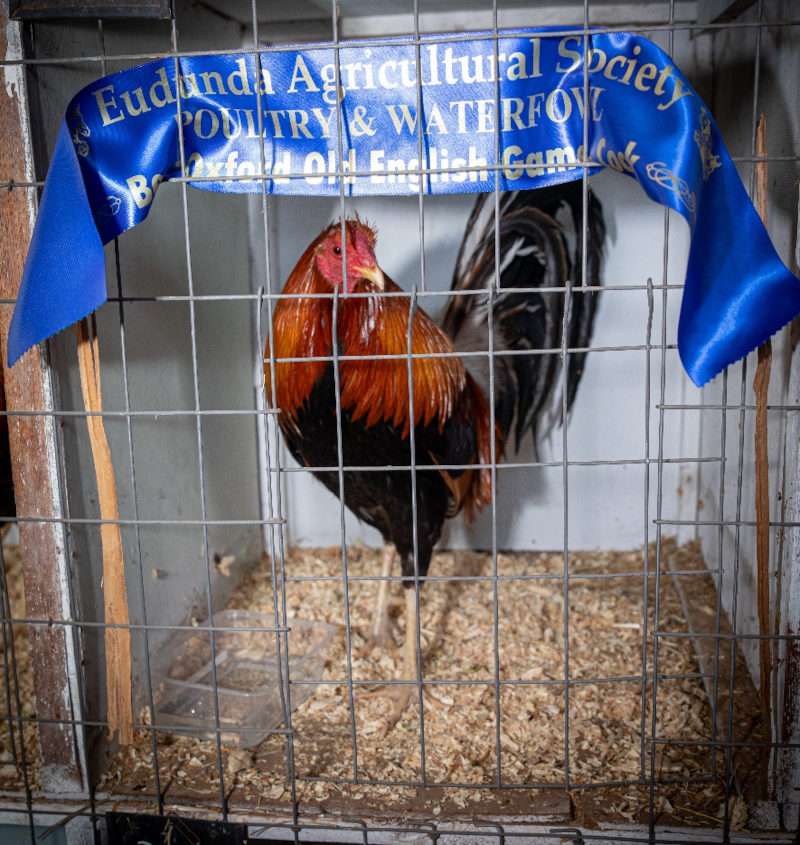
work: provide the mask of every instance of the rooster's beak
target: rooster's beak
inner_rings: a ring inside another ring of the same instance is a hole
[[[383,272],[379,266],[376,264],[371,267],[359,267],[355,268],[356,272],[362,277],[370,281],[381,291],[385,290],[385,278]]]

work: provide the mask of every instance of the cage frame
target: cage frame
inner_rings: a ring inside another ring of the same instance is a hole
[[[724,528],[732,528],[736,534],[734,572],[738,571],[741,528],[755,524],[742,518],[741,484],[745,447],[745,415],[755,407],[746,401],[747,359],[738,366],[741,368],[740,395],[734,404],[728,402],[728,370],[723,375],[722,400],[719,406],[695,403],[667,403],[665,394],[666,355],[675,346],[667,342],[666,302],[670,291],[683,288],[667,282],[668,240],[670,226],[668,212],[664,211],[663,275],[659,284],[650,279],[638,286],[646,294],[649,309],[645,344],[601,347],[589,346],[591,352],[642,351],[647,363],[645,389],[645,456],[624,464],[656,465],[657,479],[655,518],[650,518],[650,471],[645,471],[645,514],[643,530],[647,551],[652,530],[655,537],[655,570],[652,574],[656,584],[656,626],[657,628],[661,579],[668,573],[671,576],[688,574],[671,572],[662,560],[662,529],[676,525],[717,527],[721,537]],[[54,399],[46,348],[38,348],[15,369],[5,369],[9,401],[7,411],[11,429],[18,497],[26,487],[24,479],[32,473],[37,462],[47,455],[47,465],[51,470],[48,483],[37,486],[28,498],[23,494],[18,500],[22,515],[16,519],[21,531],[33,532],[38,527],[43,545],[26,540],[27,571],[41,571],[45,594],[50,602],[64,598],[66,564],[63,551],[68,547],[64,534],[71,523],[99,525],[104,522],[88,518],[70,517],[67,503],[62,497],[63,470],[53,458],[59,451],[56,422],[61,415],[85,416],[85,413],[58,410]],[[720,461],[723,475],[720,481],[721,497],[724,497],[725,436],[728,412],[739,412],[739,447],[737,452],[738,498],[735,519],[700,520],[699,513],[694,520],[669,519],[663,513],[663,467],[670,462],[688,463],[691,457],[668,458],[664,454],[665,412],[669,410],[719,410],[721,419],[721,456],[695,458],[698,463]],[[201,520],[182,521],[181,524],[198,524],[202,528],[208,565],[208,627],[213,649],[214,637],[221,629],[211,625],[211,561],[207,527],[217,521],[208,519],[203,482],[203,417],[237,412],[223,409],[217,411],[200,408],[195,306],[198,301],[240,299],[251,299],[255,307],[260,338],[266,308],[267,335],[271,332],[271,305],[282,295],[273,292],[269,257],[269,202],[266,188],[268,175],[264,175],[264,150],[262,144],[261,213],[265,232],[266,278],[257,295],[203,296],[194,294],[187,183],[198,178],[186,176],[172,180],[180,183],[187,261],[188,295],[184,297],[164,297],[169,300],[186,300],[191,315],[194,408],[170,411],[134,411],[131,407],[127,387],[128,368],[124,333],[125,333],[124,305],[135,298],[125,296],[117,242],[115,242],[117,297],[108,297],[118,307],[125,379],[125,411],[102,411],[103,416],[124,416],[127,422],[130,469],[135,484],[135,465],[130,421],[137,415],[169,415],[170,413],[195,417],[201,502]],[[271,551],[273,584],[281,588],[282,605],[275,590],[274,625],[269,629],[259,629],[273,632],[281,655],[281,670],[289,677],[288,638],[291,626],[285,603],[285,584],[293,579],[285,570],[283,530],[286,521],[281,506],[280,484],[273,495],[271,485],[266,486],[268,516],[260,520],[246,520],[263,526]],[[65,684],[62,679],[59,690],[68,687],[73,691],[69,719],[37,719],[41,730],[51,728],[63,746],[71,749],[66,765],[69,767],[71,788],[63,791],[89,794],[90,801],[87,809],[77,811],[74,816],[96,819],[99,803],[91,789],[86,790],[85,774],[87,768],[82,750],[83,727],[102,727],[103,723],[92,723],[81,718],[77,670],[74,668]],[[653,674],[650,738],[641,730],[640,760],[643,777],[636,783],[650,787],[650,828],[644,838],[573,832],[572,829],[544,828],[542,834],[558,837],[557,830],[574,837],[574,841],[629,841],[642,842],[670,841],[661,838],[654,809],[658,780],[655,771],[655,752],[648,755],[644,746],[649,742],[654,748],[660,740],[657,738],[658,642],[664,638],[683,634],[654,631]],[[540,467],[541,466],[561,467],[564,491],[564,573],[561,580],[564,598],[564,679],[561,683],[565,699],[564,724],[565,782],[556,786],[567,789],[583,788],[581,784],[572,784],[569,771],[569,697],[572,684],[569,673],[569,601],[567,601],[572,577],[569,571],[569,502],[566,494],[569,486],[569,466],[602,463],[603,461],[569,461],[567,425],[562,428],[562,460],[549,462],[524,462],[513,466]],[[752,27],[756,34],[753,105],[752,102],[753,142],[748,156],[735,157],[736,162],[797,161],[800,156],[769,157],[755,154],[755,127],[758,113],[761,32],[765,27],[800,26],[800,21],[775,22],[763,19],[764,0],[758,0],[758,21],[683,24],[675,19],[675,0],[668,0],[669,22],[661,27],[651,24],[642,27],[647,33],[661,30],[667,33],[671,47],[677,29],[703,30]],[[501,468],[494,454],[488,467],[492,472],[492,558],[494,661],[495,662],[494,693],[497,766],[496,781],[485,788],[512,787],[502,782],[500,724],[501,724],[500,687],[510,682],[499,677],[499,600],[497,591],[503,577],[498,573],[496,528],[496,472]],[[347,676],[345,678],[350,703],[352,748],[353,747],[353,783],[367,783],[359,777],[354,697],[360,682],[352,677],[352,634],[350,625],[348,586],[354,580],[380,581],[382,576],[349,576],[345,524],[344,524],[345,505],[340,494],[342,585],[345,597]],[[75,668],[78,652],[74,634],[85,627],[104,627],[103,623],[72,618],[70,608],[59,607],[62,618],[55,618],[55,613],[27,614],[27,619],[15,619],[9,608],[4,608],[2,623],[4,636],[9,634],[12,624],[30,624],[34,628],[61,629],[64,643],[72,643],[65,652]],[[23,242],[32,230],[33,199],[43,183],[28,172],[23,180],[4,178],[5,173],[13,173],[14,158],[0,150],[0,186],[8,190],[8,200],[16,200],[14,213],[17,214]],[[287,772],[291,772],[292,816],[288,823],[270,825],[291,832],[296,842],[301,831],[328,828],[303,821],[298,807],[295,782],[303,776],[294,776],[290,697],[283,698]],[[591,163],[582,161],[583,225],[582,227],[583,259],[579,282],[567,281],[563,288],[552,288],[553,293],[563,293],[567,301],[575,294],[614,290],[615,285],[593,288],[586,284],[588,174]],[[282,467],[277,427],[270,422],[278,410],[268,407],[239,413],[253,413],[267,421],[266,456],[268,474],[276,474],[308,470]],[[419,169],[420,292],[415,288],[403,295],[408,297],[410,310],[416,308],[419,295],[453,295],[425,290],[425,242],[423,175],[430,175],[432,169]],[[717,751],[722,750],[727,796],[732,791],[733,753],[735,747],[748,747],[748,744],[717,739],[716,699],[712,699],[712,723],[715,734],[707,746],[712,750],[716,767]],[[642,673],[637,678],[642,687],[641,719],[643,728],[647,712],[647,585],[651,576],[649,556],[644,554]],[[723,635],[720,630],[721,596],[718,610],[716,633],[705,635],[714,640],[715,684],[718,680],[720,650],[724,641],[730,643],[731,655],[741,639],[758,639],[757,635],[736,633],[736,588],[733,596],[733,632]],[[219,703],[216,707],[216,767],[219,780],[219,803],[217,811],[224,820],[229,817],[219,724]],[[15,302],[14,275],[0,279],[0,335],[6,339],[11,306]],[[425,773],[424,690],[426,683],[437,683],[421,675],[413,682],[416,687],[420,720],[421,786],[429,785]],[[251,0],[253,45],[241,51],[255,54],[260,64],[260,53],[282,48],[279,46],[261,47],[256,0]],[[59,58],[55,60],[25,59],[22,55],[3,62],[6,71],[18,72],[22,92],[26,66],[49,61],[61,63],[70,59]],[[26,161],[32,163],[26,133],[31,133],[23,97],[17,103],[18,142],[28,151]],[[331,11],[332,40],[326,45],[332,48],[336,56],[336,84],[340,85],[340,59],[338,58],[344,42],[339,33],[339,18],[334,9]],[[335,468],[339,474],[340,493],[343,491],[343,473],[355,468],[343,465],[340,392],[337,389],[337,440],[340,460]],[[30,789],[26,789],[26,814],[32,832],[36,816],[59,815],[36,804]],[[97,62],[104,73],[108,57],[103,44],[103,21],[98,21],[98,36],[102,50],[96,56],[75,58],[81,62]],[[504,829],[502,822],[485,823],[492,830],[485,835],[501,840],[527,834]],[[658,398],[654,404],[651,396],[651,353],[661,353],[658,366]],[[653,408],[658,412],[658,444],[655,458],[651,454],[649,421]],[[174,16],[171,18],[172,51],[162,55],[173,58],[176,63],[181,55],[191,55],[179,50],[177,22]],[[661,294],[661,338],[653,343],[654,296]],[[584,349],[570,348],[565,337],[559,350],[540,350],[532,354],[556,354],[564,364],[569,356]],[[419,0],[414,0],[414,42],[418,60],[421,43]],[[173,524],[171,520],[139,520],[137,505],[133,520],[118,520],[121,523],[138,528],[150,524]],[[499,239],[495,230],[495,287],[489,289],[489,314],[492,310],[493,296],[498,287]],[[800,529],[800,519],[770,520],[770,529]],[[585,46],[590,32],[590,0],[583,0],[583,37]],[[446,830],[434,818],[430,835],[434,841],[444,835],[461,836],[461,832]],[[158,778],[157,726],[138,725],[150,729],[156,777]],[[340,217],[345,220],[346,199],[342,172],[337,173],[339,185]],[[498,24],[498,0],[492,2],[493,28],[495,51],[501,34]],[[28,426],[29,435],[37,438],[37,449],[33,452],[23,447],[23,427]],[[148,631],[163,627],[180,631],[183,626],[148,625],[146,617],[141,625],[131,623],[130,628]],[[340,112],[337,110],[337,141],[340,161],[343,160],[343,133]],[[727,799],[723,819],[723,841],[732,841]],[[800,405],[769,405],[771,411],[788,414],[800,410]],[[769,750],[795,752],[800,744],[769,743]],[[731,676],[726,737],[731,738],[733,685]],[[437,576],[421,577],[415,566],[415,593],[418,612],[420,583],[424,580],[437,580]],[[0,251],[8,262],[13,256],[18,262],[20,255],[8,249],[8,238],[0,242]],[[416,826],[377,829],[378,834],[420,831]],[[334,343],[332,362],[338,385],[338,368],[346,356],[340,356]],[[140,60],[157,57],[148,53],[112,56],[115,59]],[[414,464],[413,427],[411,437],[411,470],[412,481],[417,470],[434,468]],[[422,642],[419,623],[415,635],[418,665],[421,665]],[[366,843],[371,826],[360,824],[348,829],[363,835]],[[167,802],[159,786],[156,798],[159,812],[164,812]],[[403,357],[410,373],[414,356],[409,335],[409,349]],[[588,70],[584,63],[584,110],[588,102]],[[770,641],[788,642],[798,639],[791,635],[770,635]],[[499,185],[494,190],[495,226],[498,227]],[[0,110],[0,124],[13,128],[15,122]],[[185,170],[183,135],[179,134],[182,168]],[[566,411],[566,392],[563,390],[566,368],[562,367],[563,410]],[[180,123],[182,105],[180,89],[177,97],[177,116]],[[416,122],[419,149],[423,146],[420,122]],[[633,27],[603,28],[602,31],[630,31]],[[410,403],[413,412],[413,379],[409,379]],[[20,729],[25,719],[7,716]],[[152,704],[152,679],[148,667],[148,687]],[[259,129],[264,128],[259,94]],[[491,330],[489,358],[495,359]],[[435,787],[460,786],[448,783],[433,783]],[[343,250],[343,267],[347,266],[347,249]],[[45,688],[37,685],[37,694],[46,695]],[[337,313],[337,296],[334,294],[334,320]],[[418,104],[421,101],[421,84],[417,85]],[[496,133],[496,151],[499,150],[500,132]],[[272,373],[275,371],[274,353],[271,352]],[[686,636],[703,638],[703,634],[687,633]],[[288,174],[291,179],[305,176],[305,174]],[[386,467],[358,467],[358,469],[386,469]],[[622,286],[627,291],[637,289],[637,286]],[[584,121],[584,133],[588,134],[588,121]],[[763,748],[763,743],[753,743],[754,748]],[[56,608],[57,604],[45,604],[45,608]],[[593,682],[619,679],[590,679]],[[546,784],[535,784],[536,788],[546,788]],[[491,415],[494,417],[494,406],[490,403]],[[494,367],[490,367],[490,378],[493,378]],[[392,583],[402,579],[392,576]],[[529,783],[518,788],[531,788]],[[383,39],[389,45],[392,38]],[[730,661],[735,672],[735,660]],[[649,767],[649,777],[643,775]]]

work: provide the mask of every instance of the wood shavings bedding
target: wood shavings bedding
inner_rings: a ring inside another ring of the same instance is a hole
[[[438,683],[427,685],[423,696],[425,776],[428,783],[455,783],[459,788],[416,787],[423,774],[418,698],[395,728],[386,733],[390,703],[379,683],[394,678],[402,660],[398,650],[362,652],[374,610],[378,581],[351,581],[349,594],[353,652],[352,676],[355,681],[351,713],[347,679],[341,555],[339,549],[291,549],[286,556],[288,616],[335,624],[341,632],[328,649],[322,684],[293,714],[293,747],[298,799],[305,810],[382,815],[532,814],[559,795],[565,800],[556,814],[588,824],[604,820],[631,821],[647,819],[648,787],[623,783],[650,776],[649,744],[641,743],[652,731],[652,684],[655,578],[645,592],[642,552],[572,552],[569,559],[569,637],[564,637],[563,557],[558,553],[499,553],[496,601],[490,554],[445,551],[434,555],[431,576],[483,576],[485,580],[431,581],[420,594],[424,678]],[[704,826],[719,815],[723,792],[707,746],[690,744],[712,739],[711,711],[689,638],[659,638],[659,680],[656,701],[656,745],[657,807],[667,821]],[[290,799],[285,736],[272,734],[253,750],[224,748],[222,764],[230,805],[280,812]],[[219,785],[214,741],[158,733],[158,758],[162,785],[170,800],[217,800]],[[150,732],[140,731],[135,745],[118,751],[100,785],[101,792],[142,796],[155,790]],[[273,596],[269,564],[265,562],[240,583],[227,607],[272,614]],[[687,631],[680,604],[666,574],[662,578],[659,630]],[[380,551],[354,545],[348,549],[349,576],[376,576],[380,571]],[[402,633],[402,587],[392,585],[394,626]],[[677,557],[700,554],[695,546],[678,548],[667,540],[663,553]],[[358,778],[380,784],[353,783],[353,733],[356,739]],[[752,725],[752,713],[737,713],[737,725]],[[516,789],[492,790],[498,776],[498,745],[501,782]],[[496,606],[500,642],[496,652],[493,633]],[[646,655],[648,681],[642,690],[642,654]],[[571,791],[564,790],[568,750]],[[565,710],[569,711],[569,738],[565,744]],[[563,681],[567,667],[571,683],[566,696]],[[646,594],[647,639],[642,625]],[[502,682],[494,685],[495,664]]]

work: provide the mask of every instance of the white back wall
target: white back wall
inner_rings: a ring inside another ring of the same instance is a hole
[[[658,401],[660,393],[661,355],[657,349],[650,354],[649,422],[646,418],[646,351],[592,351],[567,429],[568,461],[606,463],[569,466],[568,501],[565,509],[563,467],[513,468],[511,464],[535,460],[529,442],[518,455],[511,454],[500,470],[496,505],[497,545],[500,549],[562,549],[566,536],[571,549],[639,547],[645,539],[645,471],[650,466],[648,541],[655,539],[657,468],[646,463],[645,432],[649,425],[649,458],[653,462],[658,454]],[[688,252],[688,227],[679,215],[669,212],[667,266],[664,262],[665,210],[647,199],[635,180],[609,171],[593,176],[590,183],[603,204],[609,233],[603,277],[607,285],[636,287],[652,278],[654,285],[683,283]],[[270,198],[270,280],[265,272],[264,223],[260,198],[251,199],[251,234],[254,290],[262,284],[278,292],[304,248],[318,232],[341,213],[338,199]],[[348,199],[346,213],[358,212],[379,228],[377,255],[384,269],[405,289],[421,285],[418,197]],[[307,545],[333,545],[341,543],[340,504],[308,472],[290,472],[282,476],[288,543]],[[449,289],[455,257],[474,197],[450,196],[424,199],[425,282],[428,290]],[[642,347],[646,341],[648,314],[647,290],[611,290],[600,295],[593,346]],[[650,33],[705,94],[706,75],[695,70],[709,67],[710,39],[678,30],[671,45],[665,32]],[[668,463],[663,468],[663,517],[695,517],[695,464]],[[341,32],[348,37],[413,31],[413,16],[403,7],[393,15],[378,7],[367,16],[344,4]],[[540,25],[582,22],[582,4],[556,3],[529,9],[516,2],[501,10],[500,26]],[[697,457],[699,415],[673,413],[665,417],[663,453],[666,458]],[[488,507],[471,527],[459,518],[447,524],[441,545],[457,548],[491,548],[492,512]],[[423,31],[474,29],[491,24],[490,15],[448,13],[446,5],[424,9],[419,23]],[[597,22],[664,20],[664,4],[619,5],[603,3],[594,10]],[[665,393],[668,402],[696,401],[699,395],[687,381],[674,348],[665,355]],[[670,290],[666,301],[666,344],[675,346],[681,290]],[[346,542],[381,543],[379,534],[346,513]],[[562,429],[556,429],[541,447],[537,459],[543,463],[562,460]],[[660,345],[664,312],[661,289],[653,295],[652,344]],[[445,305],[442,297],[421,298],[421,306],[435,315]],[[664,529],[685,539],[693,530]],[[262,38],[275,29],[276,21],[262,29]],[[283,465],[296,466],[284,449]],[[631,466],[608,462],[639,461]],[[691,3],[681,10],[692,16]]]
[[[644,508],[646,351],[592,351],[566,433],[568,460],[606,464],[569,466],[568,533],[570,548],[629,548],[643,543]],[[643,346],[647,339],[648,291],[634,288],[651,279],[660,286],[663,273],[664,209],[648,200],[634,180],[607,171],[591,179],[591,184],[603,204],[609,231],[603,277],[606,285],[634,287],[601,294],[593,344],[598,347]],[[529,442],[518,455],[510,454],[499,474],[496,508],[498,549],[558,549],[564,544],[564,480],[561,466],[512,468],[514,463],[536,461]],[[377,255],[384,270],[406,289],[421,285],[418,198],[372,198],[348,202],[347,213],[355,209],[379,229]],[[331,545],[340,543],[340,508],[337,500],[308,473],[286,473],[284,498],[290,544]],[[425,280],[428,291],[448,289],[456,254],[474,197],[437,197],[425,198],[424,229]],[[339,201],[280,199],[273,206],[274,231],[270,245],[275,260],[273,284],[281,286],[309,240],[339,213]],[[491,507],[470,527],[460,518],[450,523],[441,544],[456,548],[491,548]],[[688,228],[680,217],[670,213],[667,283],[682,284],[687,255]],[[698,436],[676,424],[665,429],[664,454],[670,457],[686,456],[687,443],[696,445]],[[658,450],[656,401],[659,387],[660,352],[651,353],[650,454],[654,458]],[[676,401],[685,394],[685,379],[674,351],[669,351],[666,363],[667,395]],[[381,543],[379,534],[346,513],[347,542]],[[562,460],[562,430],[556,427],[542,445],[537,459],[543,463]],[[665,500],[671,513],[677,513],[678,465],[670,465],[664,477]],[[680,292],[668,292],[666,341],[674,345]],[[655,292],[652,342],[657,345],[661,338],[662,298],[660,289]],[[421,305],[433,314],[443,307],[443,297],[421,297]],[[651,518],[655,511],[655,472],[651,475]],[[639,461],[636,465],[610,465],[608,461]],[[296,467],[286,452],[282,461]]]

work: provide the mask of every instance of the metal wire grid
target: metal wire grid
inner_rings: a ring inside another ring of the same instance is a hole
[[[192,253],[186,182],[201,181],[202,177],[182,177],[175,180],[181,184],[188,294],[184,296],[137,297],[125,295],[118,242],[114,243],[117,296],[109,299],[118,305],[125,410],[102,412],[106,416],[126,419],[129,470],[133,495],[133,518],[113,521],[134,528],[137,549],[141,551],[141,528],[144,526],[195,525],[201,527],[207,567],[207,622],[212,654],[216,657],[216,634],[231,629],[212,625],[211,557],[207,530],[211,525],[264,525],[271,559],[274,605],[272,627],[247,629],[274,633],[282,678],[280,685],[285,727],[275,732],[285,736],[286,771],[292,796],[292,824],[270,826],[273,829],[283,828],[298,842],[300,832],[325,829],[324,826],[301,821],[296,791],[298,780],[320,780],[363,785],[421,786],[518,789],[582,789],[602,785],[644,785],[650,787],[650,827],[647,836],[580,833],[571,829],[550,830],[550,836],[574,836],[574,841],[668,842],[673,840],[657,835],[655,801],[659,784],[669,781],[657,777],[655,747],[664,744],[680,745],[682,741],[657,735],[657,694],[659,681],[702,677],[702,673],[672,675],[659,672],[659,641],[663,638],[680,638],[698,635],[658,630],[663,567],[661,559],[662,526],[717,526],[720,544],[720,566],[713,573],[721,582],[724,527],[732,527],[735,533],[731,634],[720,633],[722,591],[718,591],[715,634],[699,635],[713,638],[715,643],[715,668],[711,679],[716,690],[712,701],[712,740],[705,742],[683,741],[683,745],[708,746],[712,756],[712,777],[718,773],[718,751],[723,751],[723,776],[727,798],[733,787],[732,753],[738,748],[763,748],[765,743],[733,741],[734,660],[731,663],[725,740],[718,739],[719,718],[716,708],[720,653],[725,642],[734,658],[738,642],[762,637],[737,633],[738,571],[741,527],[755,524],[742,519],[742,478],[745,453],[744,422],[747,411],[754,409],[746,403],[746,360],[741,365],[741,395],[737,404],[728,404],[728,371],[723,374],[720,404],[666,403],[667,354],[676,348],[668,343],[665,329],[669,290],[681,290],[682,286],[667,282],[670,217],[664,210],[662,279],[659,285],[648,279],[644,285],[603,285],[605,292],[618,290],[645,292],[649,311],[644,344],[571,348],[565,338],[560,349],[536,350],[519,354],[558,354],[561,360],[563,408],[566,411],[566,391],[563,390],[569,354],[591,352],[643,351],[645,360],[643,457],[617,460],[569,460],[568,427],[562,427],[562,460],[497,463],[494,451],[488,466],[492,474],[492,502],[491,576],[428,576],[423,579],[418,570],[416,524],[414,524],[414,587],[419,621],[420,586],[424,581],[491,581],[493,606],[494,677],[475,681],[462,679],[435,680],[420,675],[412,683],[416,685],[421,765],[419,781],[388,781],[363,778],[358,765],[358,734],[355,720],[355,690],[361,684],[374,684],[353,678],[349,584],[360,581],[386,581],[382,576],[353,576],[348,572],[345,508],[340,494],[342,577],[324,579],[342,581],[345,609],[346,683],[350,709],[352,776],[348,780],[296,775],[292,727],[291,685],[328,683],[341,685],[342,681],[299,681],[290,678],[288,639],[291,629],[286,606],[286,583],[321,578],[288,575],[285,564],[284,518],[280,484],[266,486],[267,517],[260,520],[209,520],[205,496],[203,418],[214,415],[262,415],[269,420],[278,412],[275,410],[200,409],[195,303],[202,301],[250,300],[254,303],[259,338],[262,337],[262,313],[266,309],[271,371],[275,373],[274,345],[272,342],[272,307],[279,294],[270,269],[270,207],[263,149],[261,150],[262,175],[245,177],[261,179],[261,217],[264,231],[265,283],[256,295],[201,295],[194,292]],[[569,570],[569,468],[572,466],[642,466],[644,479],[644,572],[573,575]],[[580,579],[615,579],[620,577],[643,577],[641,673],[606,678],[571,679],[569,666],[569,584]],[[563,490],[563,574],[500,575],[497,565],[497,471],[548,467],[561,468]],[[194,408],[162,411],[135,410],[130,406],[125,304],[142,301],[186,301],[189,304]],[[632,780],[586,784],[574,783],[570,770],[570,688],[591,685],[637,683],[641,686],[640,778]],[[491,685],[494,687],[495,777],[491,784],[463,784],[431,781],[426,772],[424,686],[440,684]],[[136,485],[136,463],[131,421],[138,416],[194,416],[200,482],[201,520],[141,520]],[[563,680],[500,679],[498,585],[506,581],[560,580],[563,594]],[[562,783],[505,783],[502,776],[501,703],[500,690],[503,685],[549,685],[564,688],[564,779]],[[663,515],[663,468],[669,464],[719,463],[720,520],[665,519]],[[3,574],[3,620],[6,716],[13,739],[26,723],[70,724],[76,730],[84,727],[106,728],[106,722],[75,718],[74,708],[70,720],[23,717],[11,624],[72,626],[80,630],[110,627],[98,621],[13,618]],[[664,411],[720,410],[720,455],[711,457],[664,457]],[[665,24],[649,24],[643,27],[600,27],[600,31],[666,32],[672,53],[676,30],[752,28],[757,42],[754,57],[754,97],[750,156],[734,158],[739,162],[798,161],[796,156],[760,157],[755,154],[755,119],[757,118],[762,27],[800,26],[800,21],[765,21],[763,0],[759,0],[757,22],[729,22],[705,27],[675,20],[675,0],[669,0],[669,18]],[[727,412],[738,411],[739,424],[736,515],[733,520],[724,518]],[[426,287],[424,181],[437,172],[463,172],[465,168],[419,168],[418,234],[420,247],[420,289],[407,294],[411,311],[417,308],[420,296],[450,296],[450,291],[429,291]],[[586,266],[588,227],[586,222],[589,162],[582,162],[583,223],[581,235],[584,249],[579,281],[567,280],[564,287],[549,289],[549,293],[565,296],[565,322],[571,297],[599,290],[587,284]],[[129,624],[131,631],[141,631],[145,640],[146,691],[152,713],[155,713],[147,634],[154,631],[196,630],[195,627],[149,623],[142,565],[138,581],[143,611],[141,624]],[[337,397],[338,466],[326,468],[337,472],[341,495],[345,471],[385,471],[388,467],[347,467],[342,455],[341,399],[339,393],[339,368],[342,361],[350,360],[334,347],[333,356],[316,360],[333,361]],[[98,20],[99,55],[79,58],[21,59],[19,63],[37,65],[39,63],[99,62],[104,74],[107,60],[148,60],[165,54],[123,54],[106,56],[103,22]],[[311,470],[307,468],[283,466],[277,425],[269,424],[266,450],[267,469],[270,477]],[[219,700],[215,700],[216,773],[219,781],[219,804],[215,807],[225,820],[229,814],[225,769],[222,760]],[[20,762],[31,835],[34,836],[34,817],[61,813],[36,806],[28,775],[24,743],[20,743]],[[659,352],[658,444],[654,457],[650,432],[652,408],[651,359],[654,351]],[[164,813],[165,794],[160,779],[157,733],[161,729],[153,724],[136,725],[150,733],[158,812]],[[478,830],[501,841],[526,834],[479,820],[469,832],[447,828],[448,835],[463,835]],[[251,0],[253,47],[225,52],[255,53],[260,72],[260,55],[271,50],[291,49],[283,46],[261,47],[256,0]],[[109,520],[71,517],[67,509],[61,518],[21,515],[16,521],[59,522],[66,525],[101,525]],[[333,39],[328,45],[335,51],[336,84],[340,83],[340,51],[344,43],[339,34],[339,18],[332,2],[331,20]],[[494,285],[489,289],[489,359],[496,357],[491,319],[495,293],[499,285],[496,269],[500,264],[496,253]],[[88,415],[79,411],[42,411],[37,408],[7,412],[10,415],[52,415],[57,417],[79,417]],[[652,578],[655,582],[655,628],[648,634],[648,586]],[[421,40],[419,0],[414,0],[413,40],[419,62]],[[413,418],[412,359],[410,335],[405,356],[376,356],[406,360],[409,374],[409,402]],[[411,467],[413,502],[416,503],[416,471],[441,468],[414,463],[413,430],[411,431]],[[653,344],[655,293],[661,292],[661,338]],[[198,54],[179,50],[175,19],[171,23],[172,50],[169,54],[177,64],[180,57]],[[493,31],[485,37],[493,40],[496,52],[500,35],[497,0],[492,3]],[[39,179],[26,182],[7,180],[0,185],[9,189],[35,189],[43,184]],[[650,519],[651,466],[656,466],[656,519]],[[87,807],[72,815],[86,815],[97,820],[95,795],[92,789]],[[647,552],[652,524],[655,526],[655,571],[653,573]],[[343,161],[342,113],[337,110],[338,160]],[[583,0],[583,38],[586,46],[589,31],[589,0]],[[346,207],[343,172],[339,176],[339,209],[344,220]],[[725,802],[723,841],[731,841],[728,801]],[[800,410],[800,405],[773,405],[769,408],[780,415]],[[434,842],[445,830],[434,822],[424,827]],[[771,528],[800,528],[800,522],[771,520]],[[406,633],[415,637],[418,665],[421,666],[421,630]],[[588,68],[585,65],[583,86],[584,114],[589,94]],[[382,832],[418,832],[420,827],[381,828]],[[348,829],[363,833],[366,842],[370,831],[363,821]],[[181,126],[182,101],[179,88],[175,105]],[[258,91],[259,131],[263,131],[261,95]],[[495,245],[499,252],[499,216],[495,216]],[[648,669],[648,637],[652,636],[652,667]],[[461,41],[462,36],[441,36],[432,41]],[[345,237],[342,259],[345,275],[348,257]],[[180,137],[180,160],[185,173],[183,137]],[[683,578],[699,574],[691,571],[669,573]],[[417,123],[418,147],[422,151],[422,136],[420,122]],[[773,742],[771,748],[789,748],[788,743]],[[500,152],[500,131],[496,133],[495,152]],[[417,104],[421,104],[421,83],[417,82]],[[337,319],[338,295],[334,295],[333,312]],[[490,394],[493,396],[493,367],[490,367]],[[499,206],[499,187],[495,191],[495,211]],[[651,731],[647,732],[648,695]],[[498,170],[502,165],[489,165],[480,169]],[[480,295],[480,292],[464,291],[456,295]],[[380,40],[385,45],[400,43],[391,39]],[[305,178],[305,174],[287,174],[289,178]],[[769,637],[776,640],[794,640],[796,637]],[[367,171],[364,175],[380,175],[380,171]],[[216,659],[212,660],[216,688]],[[584,142],[589,128],[584,122]],[[18,63],[17,60],[0,62],[0,64]]]

